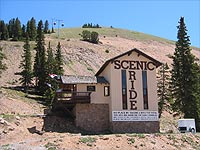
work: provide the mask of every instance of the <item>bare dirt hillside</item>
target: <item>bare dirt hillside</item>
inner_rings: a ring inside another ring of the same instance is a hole
[[[200,145],[200,133],[194,134],[189,133],[183,134],[177,132],[177,118],[174,118],[169,112],[165,111],[162,116],[160,121],[161,123],[161,133],[151,134],[136,134],[132,133],[122,134],[109,134],[91,135],[87,135],[81,130],[75,127],[73,122],[67,117],[63,118],[52,116],[45,116],[44,112],[46,107],[35,100],[28,98],[21,92],[14,90],[10,89],[2,88],[0,98],[0,150],[57,150],[76,150],[81,149],[85,150],[89,149],[96,150],[110,150],[108,149],[117,150],[129,149],[154,150],[177,150],[175,149],[187,150],[188,149],[195,150],[199,149]]]
[[[0,47],[3,47],[3,51],[7,57],[6,63],[8,68],[2,75],[0,79],[0,106],[0,150],[14,149],[15,150],[22,150],[65,149],[99,149],[103,150],[112,149],[155,149],[159,150],[186,149],[199,149],[200,145],[200,134],[180,134],[177,130],[177,121],[178,117],[173,117],[173,113],[169,111],[165,111],[160,119],[161,133],[153,134],[113,134],[91,135],[84,135],[82,131],[74,126],[73,122],[67,118],[61,118],[53,116],[45,116],[48,109],[40,100],[40,98],[35,95],[26,95],[22,92],[16,90],[15,87],[20,84],[18,80],[20,77],[14,74],[20,71],[19,67],[23,48],[23,42],[12,42],[0,41]],[[134,48],[137,48],[158,60],[166,63],[171,64],[171,60],[168,56],[173,55],[174,49],[175,47],[173,43],[165,40],[157,40],[153,39],[141,40],[137,38],[124,38],[124,31],[114,32],[109,36],[106,29],[105,36],[103,30],[100,36],[100,44],[93,44],[79,40],[80,38],[67,36],[67,32],[65,32],[59,40],[54,35],[46,35],[46,45],[50,41],[53,49],[55,50],[58,42],[59,41],[61,42],[65,74],[94,75],[106,60]],[[200,58],[200,52],[198,48],[193,48],[192,52],[196,57]],[[34,58],[34,42],[31,42],[31,47],[33,56]]]
[[[101,36],[100,38],[101,44],[94,44],[86,42],[76,38],[74,39],[53,39],[50,35],[45,38],[47,44],[50,40],[53,50],[54,48],[54,51],[59,40],[61,42],[63,58],[64,58],[64,66],[65,74],[94,75],[103,64],[107,60],[115,56],[132,49],[135,48],[139,49],[144,52],[156,59],[164,63],[168,63],[170,65],[172,61],[169,56],[173,55],[175,46],[172,44],[167,42],[163,42],[151,40],[139,41],[141,40],[134,40],[122,38],[120,36],[116,37],[107,37]],[[1,41],[0,46],[3,47],[3,51],[7,57],[6,63],[9,68],[2,74],[2,78],[0,80],[1,85],[10,84],[16,84],[18,80],[19,76],[14,75],[14,73],[19,72],[19,68],[23,47],[23,42],[9,42]],[[197,48],[193,48],[192,53],[198,58],[200,58],[200,50]],[[31,42],[32,50],[34,47],[34,42]],[[34,56],[34,49],[32,52]]]

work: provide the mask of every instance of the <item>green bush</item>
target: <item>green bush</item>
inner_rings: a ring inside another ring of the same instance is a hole
[[[99,40],[99,34],[97,32],[93,31],[91,32],[87,30],[83,30],[81,36],[83,41],[87,41],[95,44],[98,44]]]
[[[91,34],[90,31],[86,30],[83,30],[82,33],[82,35],[81,35],[84,41],[90,41]]]
[[[98,33],[93,31],[91,34],[91,41],[90,42],[97,44],[99,41],[99,36],[98,38],[99,34]]]

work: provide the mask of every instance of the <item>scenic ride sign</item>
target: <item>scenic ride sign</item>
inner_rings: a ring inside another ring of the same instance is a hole
[[[112,111],[112,121],[158,121],[158,112],[156,111]]]

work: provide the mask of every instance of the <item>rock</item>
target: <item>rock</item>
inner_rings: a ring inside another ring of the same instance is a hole
[[[39,135],[43,135],[44,133],[44,131],[42,131],[36,130],[35,133],[37,133]]]
[[[6,121],[2,118],[0,118],[0,124],[4,124],[5,122]]]
[[[21,124],[19,123],[21,122],[17,121],[14,123],[18,126]]]
[[[3,133],[6,134],[9,132],[6,130],[4,130]]]
[[[104,137],[103,140],[109,140],[109,138],[108,137]]]
[[[12,131],[16,128],[12,127],[9,127],[8,130],[10,131]]]
[[[20,120],[20,117],[18,116],[14,117],[18,120]]]

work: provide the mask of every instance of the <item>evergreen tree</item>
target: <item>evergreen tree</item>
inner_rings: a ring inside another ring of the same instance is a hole
[[[176,46],[173,58],[172,69],[172,74],[171,78],[172,82],[171,81],[173,92],[172,90],[172,95],[174,98],[174,102],[173,107],[177,110],[179,110],[184,113],[184,117],[187,118],[195,118],[198,129],[200,129],[199,118],[200,120],[199,103],[199,91],[197,90],[199,85],[198,84],[198,66],[194,61],[194,57],[191,52],[189,36],[187,35],[187,31],[186,26],[184,22],[184,17],[181,17],[179,23],[178,27],[177,25],[178,30],[178,34],[177,35],[178,41],[176,42]]]
[[[0,76],[1,78],[2,71],[6,70],[7,68],[5,63],[3,63],[3,60],[7,58],[6,57],[4,53],[3,55],[2,48],[1,46],[0,49]]]
[[[36,26],[36,22],[33,16],[31,19],[27,24],[27,31],[29,35],[31,41],[34,41],[36,38],[37,33]]]
[[[43,24],[41,19],[38,24],[37,30],[36,45],[36,53],[34,65],[34,74],[36,78],[36,87],[38,91],[42,94],[44,94],[46,87],[46,80],[47,76],[46,69],[46,62],[45,49],[44,45],[45,45],[43,29]]]
[[[12,40],[16,41],[21,40],[22,36],[22,32],[21,23],[19,19],[17,17],[15,21],[14,32],[14,36]]]
[[[26,27],[26,31],[29,36],[29,41],[30,39],[31,41],[30,36],[29,34],[31,34],[31,33],[30,29],[31,31],[30,26],[30,21],[28,21]]]
[[[26,39],[27,38],[26,35],[27,34],[26,31],[26,27],[23,23],[22,28],[22,37]]]
[[[8,40],[9,36],[8,30],[6,25],[3,20],[0,20],[0,40]]]
[[[46,33],[47,34],[49,30],[49,24],[47,19],[45,22],[44,29],[44,33]]]
[[[46,64],[47,68],[47,74],[54,74],[56,62],[55,63],[55,59],[53,55],[52,49],[50,45],[50,41],[48,46],[47,53],[47,60]],[[50,101],[54,98],[55,94],[55,89],[57,89],[57,85],[56,80],[49,77],[47,79],[47,84],[48,82],[50,86],[45,92],[45,98],[49,101]]]
[[[10,20],[8,26],[9,38],[13,38],[14,37],[15,27],[15,18],[14,18]]]
[[[158,81],[157,83],[158,91],[157,89],[158,97],[158,101],[159,99],[158,103],[159,109],[158,107],[159,113],[159,118],[160,118],[164,108],[165,106],[166,108],[168,103],[169,105],[170,95],[170,79],[169,68],[167,64],[168,63],[164,64],[163,64],[158,71],[157,77]]]
[[[47,67],[47,74],[52,74],[56,73],[54,72],[55,70],[55,66],[56,64],[55,59],[53,55],[52,49],[50,45],[50,41],[48,46],[47,53],[47,63],[46,61]]]
[[[22,60],[20,64],[20,67],[22,70],[20,74],[22,77],[20,79],[21,82],[24,87],[25,91],[26,92],[27,92],[30,84],[31,84],[32,78],[32,69],[31,54],[29,41],[29,37],[27,33],[26,34],[26,38],[23,48],[24,48],[24,52],[22,56]]]
[[[63,64],[63,60],[61,52],[61,48],[60,41],[57,46],[56,54],[55,59],[55,65],[56,63],[55,70],[55,74],[62,75],[63,75],[64,71],[63,66],[62,68]]]

